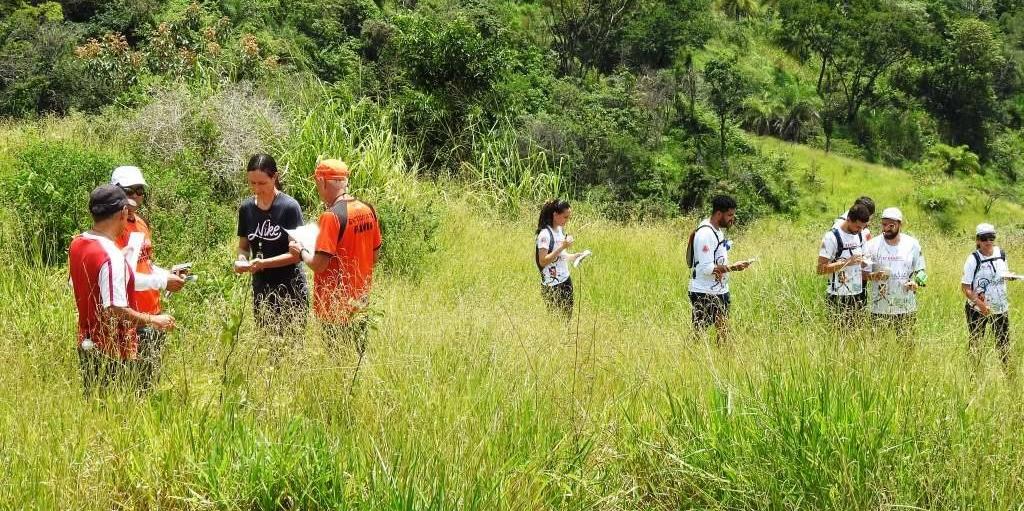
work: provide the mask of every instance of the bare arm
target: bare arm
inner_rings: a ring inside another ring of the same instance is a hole
[[[151,326],[161,330],[168,330],[174,328],[174,319],[168,315],[153,315],[140,312],[128,307],[110,306],[105,309],[105,313],[116,319],[128,322],[136,326]]]
[[[299,257],[294,255],[289,252],[274,257],[256,260],[254,262],[254,266],[256,266],[257,271],[270,268],[274,268],[296,264],[300,261]]]
[[[835,273],[842,270],[847,266],[851,264],[858,264],[862,261],[862,256],[857,256],[847,259],[840,260],[833,262],[829,262],[829,258],[819,255],[816,273],[819,275],[825,275]]]

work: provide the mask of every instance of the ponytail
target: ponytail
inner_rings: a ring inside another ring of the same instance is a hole
[[[543,230],[552,226],[553,222],[553,218],[556,213],[562,213],[570,208],[570,204],[566,201],[557,198],[545,203],[541,209],[538,221],[538,227],[536,233],[538,234]]]

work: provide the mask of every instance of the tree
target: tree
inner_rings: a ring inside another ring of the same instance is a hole
[[[780,3],[780,13],[783,18],[784,35],[781,43],[791,51],[802,57],[814,55],[820,59],[816,90],[827,105],[835,98],[826,97],[837,92],[842,98],[842,118],[847,122],[853,122],[863,105],[874,98],[877,85],[884,74],[912,56],[929,34],[929,26],[925,13],[918,4],[885,0],[846,0],[840,4],[824,0],[785,0]]]
[[[644,0],[623,31],[620,44],[623,62],[634,69],[649,68],[664,68],[670,66],[678,53],[686,49],[702,47],[713,34],[714,23],[710,13],[710,0]]]
[[[996,74],[1004,65],[1006,60],[1002,52],[1002,43],[989,25],[979,20],[967,18],[953,22],[945,41],[946,48],[935,62],[922,74],[919,91],[929,109],[942,121],[944,130],[951,145],[967,144],[975,153],[986,155],[989,136],[986,124],[997,113],[998,101],[995,90]]]
[[[584,74],[587,68],[595,68],[604,73],[610,72],[619,62],[617,47],[622,32],[631,16],[637,11],[640,4],[639,0],[545,0],[550,14],[549,27],[552,37],[552,46],[558,56],[560,71],[564,74]]]
[[[712,59],[705,64],[704,71],[704,77],[708,87],[708,98],[719,120],[719,130],[720,152],[723,164],[726,160],[726,139],[725,134],[728,117],[742,105],[746,95],[745,83],[736,68],[734,59]]]

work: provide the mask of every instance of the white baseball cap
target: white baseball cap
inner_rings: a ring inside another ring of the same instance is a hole
[[[129,187],[139,185],[147,186],[147,184],[143,177],[141,170],[135,166],[121,166],[114,169],[111,179],[111,184],[123,187]]]
[[[986,223],[982,223],[977,225],[976,230],[976,235],[979,236],[985,234],[996,234],[996,229],[992,224]]]
[[[890,207],[882,211],[881,217],[883,219],[887,219],[902,222],[903,218],[902,212],[898,208],[894,207]]]

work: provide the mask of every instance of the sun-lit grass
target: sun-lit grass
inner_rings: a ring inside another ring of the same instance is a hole
[[[532,218],[501,221],[459,201],[448,203],[441,247],[419,284],[393,278],[378,282],[375,306],[383,315],[352,395],[347,394],[356,359],[353,352],[328,353],[313,326],[276,366],[267,361],[267,349],[246,316],[223,384],[232,315],[248,309],[244,280],[210,266],[215,284],[184,292],[168,303],[181,324],[167,348],[166,373],[156,393],[144,399],[118,393],[95,403],[81,399],[72,343],[74,313],[64,274],[5,264],[1,281],[0,418],[0,500],[15,507],[132,508],[270,508],[287,501],[304,508],[544,509],[815,508],[872,509],[899,505],[926,508],[1012,508],[1020,499],[1024,462],[1018,434],[1024,415],[1019,382],[1006,381],[992,356],[981,375],[966,370],[965,334],[956,281],[971,242],[920,232],[932,276],[921,298],[920,333],[911,350],[889,335],[835,331],[821,313],[823,281],[811,274],[822,222],[767,219],[735,233],[735,257],[761,256],[763,263],[733,279],[735,342],[725,349],[691,339],[681,245],[691,221],[621,226],[579,213],[570,230],[596,256],[575,273],[580,314],[567,325],[543,310],[531,258]]]

